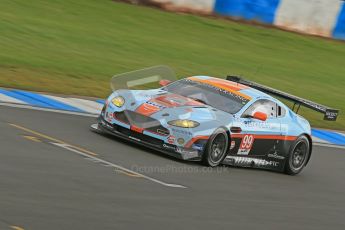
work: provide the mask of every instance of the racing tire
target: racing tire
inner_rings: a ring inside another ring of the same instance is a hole
[[[229,138],[226,131],[222,128],[219,128],[213,133],[209,139],[202,157],[202,163],[207,166],[214,167],[218,166],[224,159],[226,157],[229,144]]]
[[[303,135],[298,138],[293,144],[290,149],[288,156],[288,158],[285,164],[285,173],[289,175],[295,175],[301,172],[305,166],[308,160],[310,153],[310,143],[307,137]]]

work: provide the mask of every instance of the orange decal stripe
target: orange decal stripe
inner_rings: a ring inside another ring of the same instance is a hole
[[[187,79],[194,81],[203,83],[219,88],[235,94],[240,96],[246,99],[250,100],[251,98],[251,97],[247,95],[240,92],[238,91],[245,88],[241,88],[241,86],[240,85],[236,87],[237,84],[233,84],[229,82],[229,84],[227,84],[222,82],[218,82],[211,79],[212,80],[207,80],[199,79],[194,77],[190,77]]]
[[[290,136],[274,135],[264,135],[248,134],[232,134],[231,137],[236,138],[242,138],[246,135],[254,135],[252,136],[256,139],[267,139],[280,140],[284,140],[293,141],[297,139],[297,136]]]
[[[205,140],[209,139],[209,136],[196,136],[194,137],[190,140],[190,141],[185,144],[185,147],[188,148],[192,146],[192,144],[198,140],[203,139],[203,140],[207,139]]]
[[[141,133],[143,133],[144,129],[145,128],[141,128],[134,125],[131,125],[130,128],[131,130]]]
[[[233,90],[237,91],[249,88],[250,87],[241,84],[226,80],[222,79],[207,79],[209,80],[205,80],[214,84],[224,85],[222,86],[227,87],[228,87],[232,89]]]
[[[136,110],[137,113],[147,116],[149,116],[156,112],[160,111],[160,108],[153,105],[147,103],[143,103],[143,104],[139,106]]]

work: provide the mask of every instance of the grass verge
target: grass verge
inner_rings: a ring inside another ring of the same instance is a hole
[[[345,43],[301,35],[273,29],[241,24],[221,19],[211,19],[193,15],[169,13],[155,9],[119,3],[108,0],[67,0],[63,1],[53,0],[48,1],[42,0],[29,1],[21,0],[3,0],[1,4],[0,19],[0,86],[50,92],[105,97],[109,92],[109,79],[114,74],[160,64],[166,64],[174,68],[179,76],[204,75],[223,77],[229,74],[237,74],[281,90],[327,105],[345,110],[344,90],[345,86]],[[340,116],[337,122],[322,122],[322,115],[303,108],[301,113],[309,119],[314,126],[345,130],[345,114]]]

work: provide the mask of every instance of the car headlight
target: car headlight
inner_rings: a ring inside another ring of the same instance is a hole
[[[112,104],[118,107],[122,107],[125,102],[125,100],[122,96],[118,96],[114,98],[111,100],[111,102]]]
[[[196,127],[200,125],[198,122],[190,120],[172,120],[174,121],[169,121],[168,124],[174,126],[185,128],[192,128]]]

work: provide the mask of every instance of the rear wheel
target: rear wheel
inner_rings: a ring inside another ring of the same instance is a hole
[[[310,143],[307,137],[305,136],[300,136],[295,142],[290,149],[290,151],[288,159],[286,162],[285,168],[285,172],[290,175],[295,175],[301,172],[303,169],[308,159],[310,152]]]
[[[205,149],[202,160],[203,164],[208,166],[215,167],[219,165],[224,159],[226,156],[229,140],[228,136],[225,130],[221,128],[218,128],[210,138]]]

